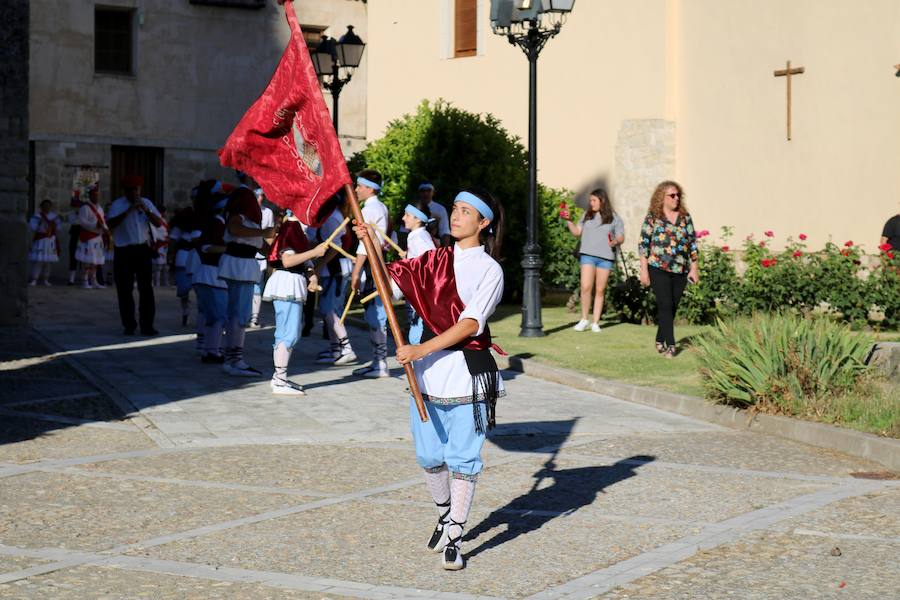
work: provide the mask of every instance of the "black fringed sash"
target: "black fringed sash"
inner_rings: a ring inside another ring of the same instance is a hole
[[[458,350],[462,352],[470,375],[472,379],[472,394],[473,416],[477,433],[482,434],[495,428],[496,424],[496,407],[500,389],[500,375],[498,366],[489,348],[478,350],[470,349],[460,345],[447,348],[447,350]],[[421,344],[437,336],[426,324],[422,332]],[[479,408],[478,404],[485,404],[487,417],[486,427]]]

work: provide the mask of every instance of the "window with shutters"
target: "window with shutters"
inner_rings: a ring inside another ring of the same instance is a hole
[[[464,57],[475,56],[477,53],[477,0],[455,0],[454,43],[454,57]]]
[[[95,7],[94,58],[94,66],[95,72],[123,75],[134,75],[134,10],[115,7],[99,7]]]

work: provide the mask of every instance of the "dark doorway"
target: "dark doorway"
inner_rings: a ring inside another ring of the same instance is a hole
[[[123,191],[121,185],[122,178],[128,174],[136,174],[142,176],[144,180],[142,195],[152,201],[158,206],[163,205],[164,181],[164,149],[156,147],[124,146],[112,146],[111,155],[110,201],[122,195]]]

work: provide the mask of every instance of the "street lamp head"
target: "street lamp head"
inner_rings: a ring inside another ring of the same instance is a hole
[[[311,53],[311,57],[317,76],[322,77],[328,75],[332,75],[335,62],[335,41],[323,35],[321,40],[316,49],[315,52]]]
[[[340,39],[336,45],[336,50],[338,59],[341,66],[355,68],[359,66],[365,48],[365,44],[353,30],[353,26],[349,25],[346,33]]]
[[[541,0],[542,6],[542,12],[568,13],[572,11],[574,6],[575,0]]]

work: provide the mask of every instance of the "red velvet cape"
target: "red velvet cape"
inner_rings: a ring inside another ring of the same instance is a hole
[[[409,303],[431,331],[439,335],[456,324],[465,307],[457,292],[453,263],[454,257],[453,246],[436,248],[414,259],[396,261],[387,265],[388,272],[400,289]],[[500,347],[492,343],[489,328],[486,324],[482,333],[461,346],[471,350],[485,350],[492,348],[500,354],[505,355]]]

